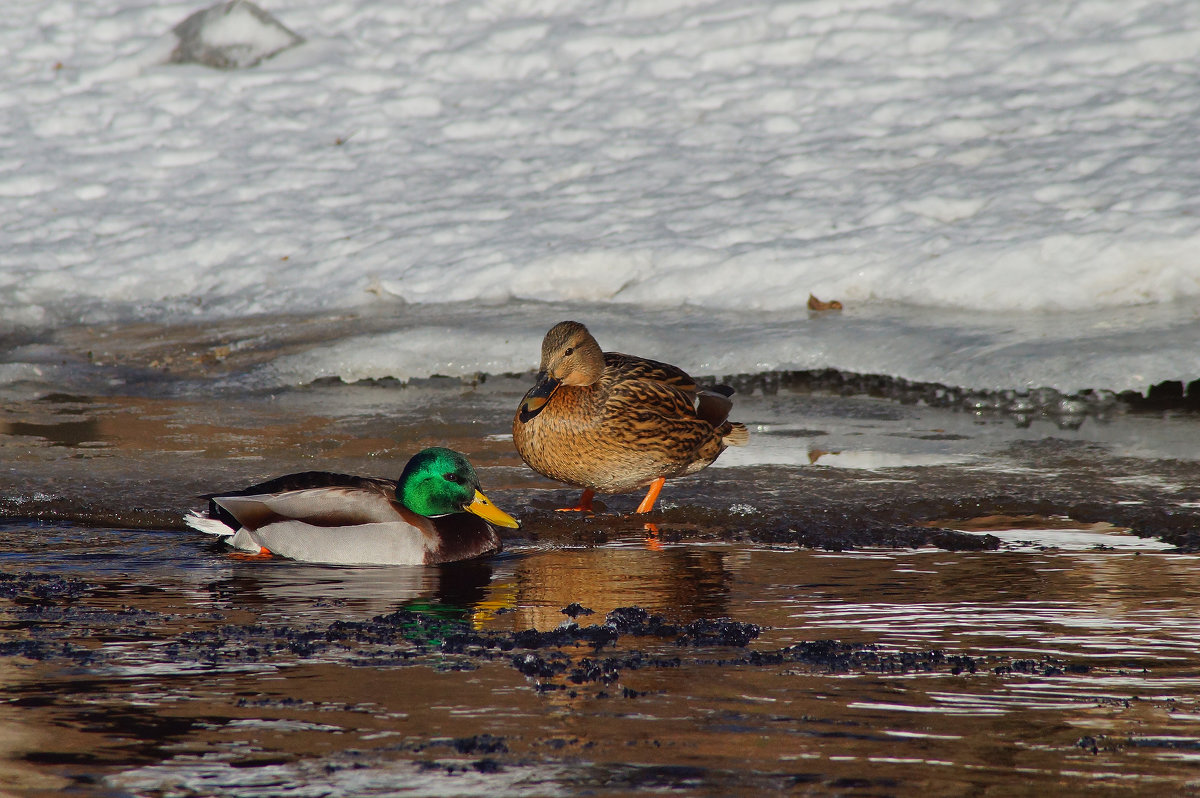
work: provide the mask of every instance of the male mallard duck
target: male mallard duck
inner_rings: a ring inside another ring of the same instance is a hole
[[[336,564],[433,564],[477,557],[500,550],[501,542],[492,525],[515,528],[520,524],[490,502],[482,492],[476,471],[462,454],[445,448],[428,448],[411,457],[398,481],[315,472],[288,475],[238,491],[212,496],[207,517],[193,512],[184,518],[188,526],[203,532],[227,537],[226,543],[242,551],[278,555],[298,560]]]
[[[590,511],[594,492],[619,493],[650,486],[636,512],[650,512],[666,479],[693,473],[711,464],[727,446],[746,444],[749,434],[743,424],[728,421],[733,390],[724,385],[702,390],[683,370],[665,363],[618,353],[605,353],[583,324],[566,320],[554,326],[544,338],[537,382],[524,397],[513,423],[513,440],[520,455],[531,468],[551,478],[585,489],[577,510]]]

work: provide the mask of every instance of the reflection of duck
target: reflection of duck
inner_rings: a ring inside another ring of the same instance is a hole
[[[279,561],[269,568],[234,568],[226,560],[219,573],[207,572],[203,582],[192,592],[196,606],[225,611],[248,611],[256,620],[298,624],[347,620],[358,621],[402,609],[466,621],[472,620],[476,607],[488,599],[488,590],[496,558],[481,558],[429,567],[421,565],[385,567],[371,566],[341,566],[332,568],[319,564]]]
[[[730,585],[729,554],[718,549],[670,547],[659,552],[631,546],[604,546],[586,549],[560,549],[536,552],[512,559],[493,562],[497,569],[487,589],[489,598],[479,606],[484,610],[490,602],[509,609],[502,614],[488,613],[478,618],[487,628],[514,631],[525,629],[551,630],[568,618],[561,610],[574,602],[595,612],[575,619],[580,625],[603,624],[607,613],[619,607],[639,606],[678,623],[727,615]]]
[[[188,525],[200,531],[225,537],[230,546],[247,552],[278,555],[304,561],[343,564],[432,564],[471,558],[497,551],[502,544],[492,525],[515,528],[518,522],[494,506],[481,491],[476,472],[463,455],[445,448],[428,448],[410,459],[398,481],[316,472],[289,475],[241,490],[212,497],[207,517],[193,512],[184,519]]]
[[[537,382],[524,397],[513,423],[513,439],[519,454],[533,469],[553,479],[584,488],[578,509],[590,512],[593,493],[620,493],[651,486],[636,512],[649,512],[652,508],[666,479],[693,473],[711,464],[727,446],[746,444],[749,435],[743,424],[728,421],[733,390],[723,386],[702,390],[683,370],[665,363],[617,353],[604,353],[583,324],[566,320],[554,326],[544,338]]]

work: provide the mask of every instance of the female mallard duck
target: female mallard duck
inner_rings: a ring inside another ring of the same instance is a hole
[[[683,370],[669,364],[622,354],[604,352],[583,324],[566,320],[554,326],[544,338],[537,382],[524,397],[513,423],[513,439],[519,454],[530,467],[550,478],[584,488],[578,510],[590,511],[594,492],[619,493],[650,486],[636,512],[650,512],[666,479],[693,473],[711,464],[727,446],[746,444],[749,434],[743,424],[728,421],[733,390],[723,385],[701,390]]]
[[[223,536],[233,548],[258,554],[275,554],[297,560],[337,564],[433,564],[476,557],[498,551],[502,544],[492,525],[515,528],[520,524],[484,497],[475,470],[462,454],[445,448],[428,448],[411,457],[398,481],[315,472],[288,475],[238,491],[212,496],[207,517],[193,512],[184,518],[188,526],[203,532]]]

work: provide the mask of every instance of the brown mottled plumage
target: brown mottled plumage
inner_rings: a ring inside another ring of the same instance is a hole
[[[544,338],[538,382],[526,395],[513,422],[514,443],[520,455],[532,468],[548,477],[586,489],[579,509],[590,509],[591,492],[620,493],[652,486],[638,512],[650,510],[664,479],[695,473],[712,463],[727,446],[746,444],[749,435],[743,424],[728,421],[732,390],[723,386],[702,390],[683,370],[669,364],[623,354],[604,353],[583,324],[566,320],[554,326]]]

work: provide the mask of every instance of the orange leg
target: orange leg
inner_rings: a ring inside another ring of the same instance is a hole
[[[592,502],[594,495],[594,491],[590,489],[585,489],[582,494],[578,504],[573,507],[560,508],[556,511],[563,512],[579,512],[594,513]]]
[[[651,484],[645,497],[639,505],[635,512],[638,513],[646,513],[652,510],[657,499],[665,482],[665,477],[659,477]]]

